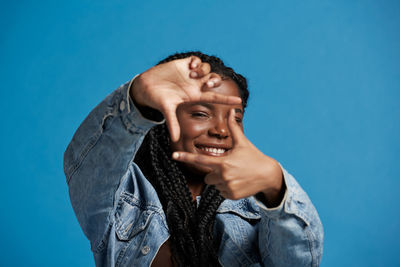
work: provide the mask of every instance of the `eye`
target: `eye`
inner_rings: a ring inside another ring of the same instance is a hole
[[[192,117],[197,118],[208,118],[209,116],[209,114],[205,112],[192,112],[191,115]]]
[[[242,118],[238,117],[235,118],[235,119],[237,123],[240,123],[238,124],[242,123]]]

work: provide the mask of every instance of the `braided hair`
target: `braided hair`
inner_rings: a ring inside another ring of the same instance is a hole
[[[187,183],[186,174],[180,164],[171,158],[171,149],[169,133],[165,123],[152,128],[146,136],[134,160],[155,189],[165,212],[170,233],[170,241],[173,260],[178,266],[220,266],[217,253],[219,245],[213,238],[213,227],[217,209],[224,199],[214,186],[206,186],[201,195],[201,200],[198,208],[193,199]],[[161,64],[174,60],[195,56],[199,57],[202,61],[210,64],[212,72],[219,74],[223,80],[231,79],[238,85],[243,107],[246,106],[249,94],[246,79],[241,75],[234,72],[232,68],[227,67],[218,57],[206,55],[200,52],[188,52],[171,55],[157,64]]]

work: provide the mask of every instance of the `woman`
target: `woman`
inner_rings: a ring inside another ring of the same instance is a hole
[[[248,97],[247,85],[244,77],[225,66],[220,59],[197,52],[190,52],[171,56],[119,88],[93,110],[78,129],[65,154],[64,164],[72,204],[81,226],[91,243],[96,265],[101,266],[312,266],[318,266],[322,253],[322,227],[316,211],[307,196],[294,179],[273,159],[260,152],[243,134],[242,120]]]

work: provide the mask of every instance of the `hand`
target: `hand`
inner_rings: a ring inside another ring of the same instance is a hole
[[[209,90],[203,90],[218,87],[221,83],[221,77],[214,73],[210,73],[210,65],[201,61],[199,57],[193,56],[187,58],[176,60],[155,66],[138,76],[134,81],[130,92],[131,96],[139,105],[152,108],[158,110],[164,115],[171,137],[172,141],[178,141],[180,134],[180,130],[178,121],[176,115],[176,109],[181,103],[199,101],[224,104],[240,104],[241,100],[239,97],[229,96],[218,94]]]
[[[233,141],[233,147],[226,156],[218,157],[196,154],[185,152],[174,152],[172,157],[176,160],[208,168],[209,172],[205,177],[205,183],[215,186],[225,198],[234,199],[240,199],[254,195],[259,192],[263,192],[266,196],[267,202],[273,205],[280,202],[282,198],[283,176],[282,171],[278,163],[273,159],[265,155],[254,146],[245,136],[241,128],[235,120],[235,110],[230,111],[228,124],[230,133]]]

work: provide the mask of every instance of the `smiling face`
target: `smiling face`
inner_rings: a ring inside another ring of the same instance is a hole
[[[242,122],[243,116],[243,109],[242,105],[227,105],[199,102],[196,103],[186,103],[179,106],[177,110],[177,116],[181,130],[181,135],[179,140],[171,144],[172,151],[181,151],[217,157],[226,155],[233,146],[232,137],[228,126],[229,112],[233,107],[235,110],[235,117],[237,122],[243,130]],[[209,89],[220,94],[234,96],[240,96],[238,87],[234,81],[228,79],[222,81],[220,87]],[[190,171],[197,173],[204,174],[208,171],[204,167],[192,165],[187,165]]]

